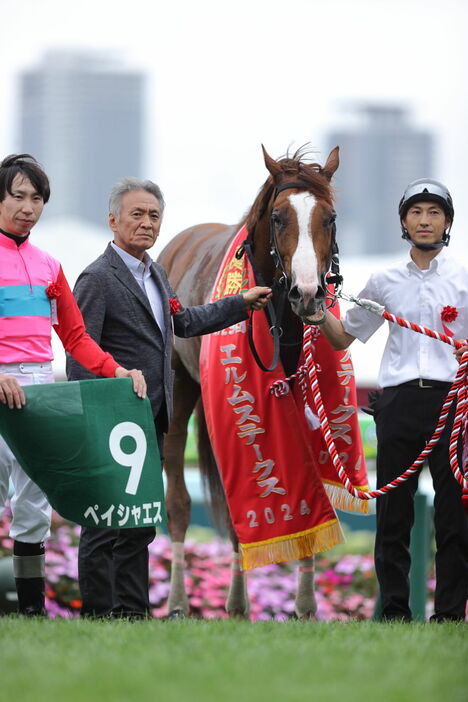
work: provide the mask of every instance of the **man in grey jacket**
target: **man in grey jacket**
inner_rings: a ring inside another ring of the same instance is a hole
[[[270,288],[255,287],[242,294],[224,298],[214,303],[187,308],[181,307],[162,267],[152,261],[147,252],[154,245],[160,230],[164,206],[163,196],[158,186],[151,181],[126,178],[116,184],[112,190],[109,205],[109,224],[115,236],[103,254],[83,271],[76,282],[74,293],[90,336],[125,367],[139,366],[146,379],[160,450],[172,411],[172,372],[171,367],[172,325],[175,334],[182,337],[195,336],[220,330],[247,318],[248,309],[262,309],[271,295]],[[148,546],[154,538],[155,530],[152,526],[132,529],[82,529],[79,550],[79,583],[83,602],[81,616],[142,618],[149,614],[148,573]],[[67,374],[70,381],[95,377],[69,356],[67,360]]]

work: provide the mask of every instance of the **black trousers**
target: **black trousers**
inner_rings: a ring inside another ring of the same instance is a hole
[[[105,617],[111,615],[130,617],[145,617],[149,612],[150,608],[148,586],[149,582],[148,545],[153,541],[156,531],[154,527],[147,527],[127,529],[100,529],[83,527],[81,531],[78,558],[79,583],[82,600],[81,616]]]
[[[453,406],[445,429],[438,443],[428,458],[435,493],[434,506],[434,520],[436,544],[436,567],[435,618],[464,620],[468,587],[468,554],[467,521],[462,505],[461,488],[454,477],[449,464],[448,447],[454,412]],[[377,468],[377,487],[382,486],[395,478],[411,465],[432,435],[438,421],[442,405],[447,393],[447,389],[399,386],[385,389],[375,405],[375,417],[378,443]],[[418,475],[377,500],[377,527],[375,547],[375,564],[380,587],[383,618],[412,619],[409,605],[410,533],[414,518],[414,496],[417,489]]]
[[[156,531],[155,527],[142,527],[126,529],[103,529],[82,527],[78,555],[78,566],[79,584],[82,600],[81,617],[99,617],[114,616],[140,618],[147,616],[150,612],[149,591],[149,566],[148,547],[155,537]],[[163,435],[159,428],[155,421],[160,454],[162,459]]]

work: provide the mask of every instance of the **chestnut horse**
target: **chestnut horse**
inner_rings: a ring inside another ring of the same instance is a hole
[[[328,156],[325,166],[306,162],[304,151],[300,150],[293,156],[274,161],[263,148],[265,163],[269,176],[244,219],[239,225],[205,224],[196,226],[179,233],[164,249],[158,259],[166,270],[172,286],[184,306],[204,304],[209,302],[217,272],[231,241],[242,225],[247,225],[254,268],[266,284],[273,288],[273,307],[283,307],[281,319],[280,359],[287,376],[296,371],[302,344],[303,322],[318,323],[323,319],[326,294],[325,277],[330,269],[335,243],[335,215],[330,181],[339,164],[339,150],[336,146]],[[184,583],[184,539],[189,525],[191,500],[184,479],[184,453],[187,435],[187,425],[193,410],[197,407],[199,455],[200,469],[205,483],[209,488],[214,515],[225,517],[234,550],[231,585],[226,605],[229,615],[248,617],[249,609],[245,578],[239,564],[238,542],[230,521],[218,472],[208,437],[201,399],[199,367],[200,337],[189,339],[176,338],[173,351],[174,387],[174,413],[164,445],[165,468],[167,479],[166,502],[169,530],[173,547],[173,555],[168,609],[170,618],[189,614],[189,605]],[[298,618],[312,618],[316,610],[314,591],[314,557],[299,562],[299,576],[295,607]],[[289,304],[280,302],[286,291]]]

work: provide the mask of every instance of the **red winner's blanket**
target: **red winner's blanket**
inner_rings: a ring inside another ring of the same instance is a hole
[[[248,346],[247,323],[241,322],[225,330],[203,337],[200,362],[202,392],[209,433],[227,497],[231,516],[242,550],[242,564],[244,569],[305,557],[330,548],[343,540],[342,531],[324,486],[326,482],[334,502],[345,492],[326,452],[320,430],[311,430],[305,419],[302,393],[290,392],[279,398],[270,393],[272,384],[285,376],[280,363],[274,371],[264,372],[258,368]],[[323,395],[327,410],[332,412],[331,427],[339,452],[353,469],[358,486],[366,487],[365,471],[355,403],[354,377],[348,354],[333,352],[329,346],[320,358],[322,382],[327,386]],[[212,300],[243,291],[256,284],[252,270],[245,256],[239,261],[234,255],[247,235],[244,228],[236,235],[222,264],[215,283]],[[271,359],[273,345],[265,313],[253,313],[254,337],[262,358]],[[341,500],[341,508],[352,502],[350,497]],[[333,401],[325,400],[331,393],[329,385],[333,386]],[[316,338],[315,346],[318,351],[322,346]],[[308,396],[308,403],[313,410],[313,399]]]

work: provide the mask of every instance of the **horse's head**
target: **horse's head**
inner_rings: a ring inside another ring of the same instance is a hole
[[[326,275],[330,269],[335,238],[335,213],[333,205],[333,195],[330,181],[339,164],[339,148],[335,147],[330,153],[324,166],[303,162],[303,154],[299,151],[293,157],[274,161],[262,146],[266,166],[270,175],[246,220],[250,231],[255,230],[260,221],[269,219],[269,248],[276,270],[275,276],[284,277],[288,290],[288,299],[293,310],[301,319],[318,324],[324,316],[326,293]]]

